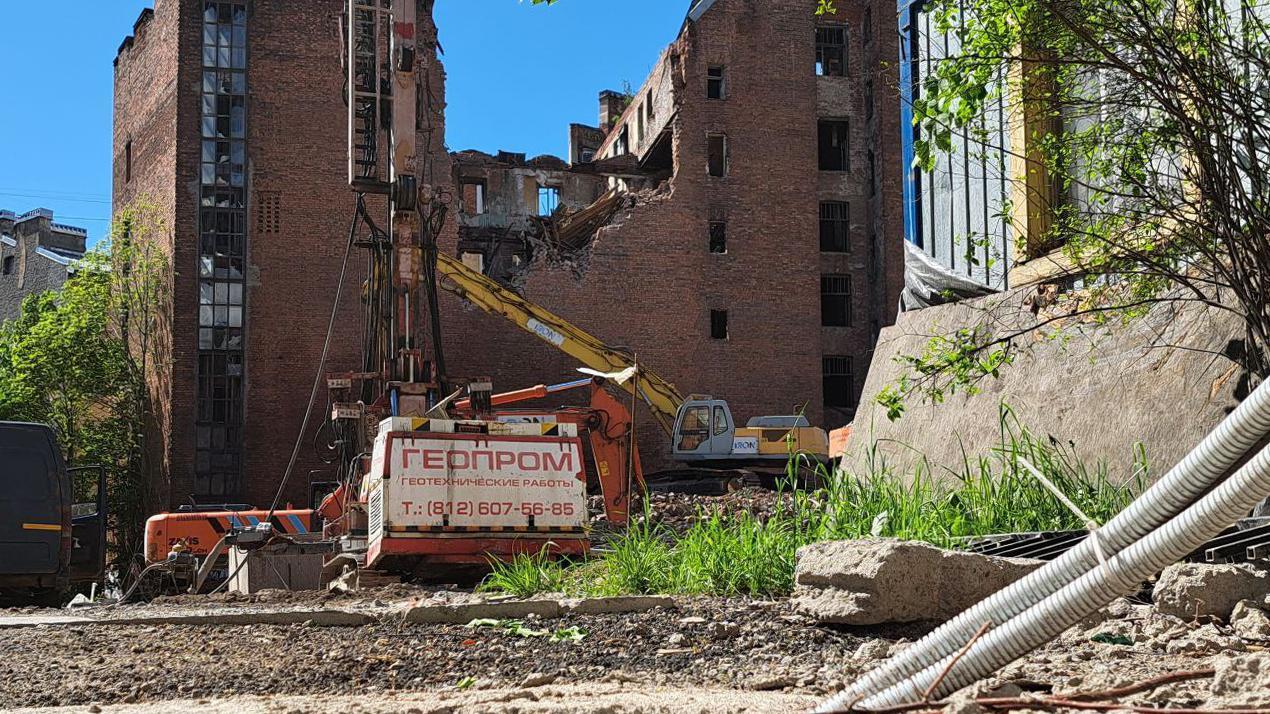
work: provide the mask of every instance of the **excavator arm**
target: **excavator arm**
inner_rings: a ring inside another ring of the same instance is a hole
[[[635,362],[630,356],[607,345],[587,332],[508,289],[453,257],[440,252],[437,257],[437,271],[442,288],[493,315],[501,316],[526,331],[532,333],[577,360],[586,367],[599,373],[612,374],[635,368],[635,376],[621,383],[621,388],[645,402],[664,431],[670,435],[684,398],[675,386]]]

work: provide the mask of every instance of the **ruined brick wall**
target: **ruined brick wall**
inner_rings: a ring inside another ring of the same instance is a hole
[[[842,334],[819,326],[819,274],[828,268],[818,250],[817,198],[829,192],[816,168],[816,117],[828,100],[815,78],[813,0],[719,0],[677,43],[681,65],[660,64],[647,88],[655,90],[653,121],[645,117],[645,144],[667,123],[676,178],[599,236],[588,272],[580,281],[564,270],[538,268],[525,285],[526,294],[612,344],[626,347],[686,392],[710,392],[729,399],[739,421],[761,414],[789,412],[804,404],[813,422],[822,422],[821,356],[843,352],[858,356],[856,378],[862,382],[869,348],[869,316]],[[247,289],[244,484],[241,500],[268,506],[291,452],[317,367],[354,202],[346,183],[346,129],[338,22],[342,0],[256,0],[250,4],[247,119],[249,276]],[[153,379],[160,402],[160,453],[170,479],[161,496],[169,506],[184,502],[193,489],[198,300],[201,31],[200,0],[157,0],[154,12],[122,48],[116,70],[115,193],[117,207],[145,198],[157,205],[171,229],[163,243],[172,256],[171,364]],[[575,363],[503,321],[480,313],[447,295],[443,299],[445,346],[451,377],[492,376],[499,390],[576,378]],[[420,30],[425,105],[420,130],[423,181],[451,206],[441,238],[443,249],[458,254],[458,197],[444,133],[445,73],[436,53],[430,0],[423,0]],[[339,309],[329,371],[359,370],[363,322],[358,300],[364,256],[356,250]],[[324,419],[326,391],[322,389],[286,498],[301,503],[310,480],[328,480],[335,470],[314,455],[313,434]],[[897,256],[871,285],[867,274],[859,280],[863,315],[875,308],[884,325],[898,289]],[[879,230],[886,254],[899,256],[899,212],[888,201],[852,213]],[[732,166],[725,179],[706,176],[706,134],[717,130],[729,136]],[[645,415],[638,426],[649,469],[667,465],[668,441]],[[706,100],[706,69],[714,63],[728,66],[729,92],[725,101]],[[708,223],[712,214],[727,216],[728,253],[709,252]],[[887,13],[876,12],[874,72],[891,56],[882,40],[895,34],[879,25]],[[729,311],[729,340],[710,339],[711,309]],[[847,91],[847,108],[829,107],[836,114],[861,112],[859,89]],[[856,175],[841,189],[857,199],[868,194]],[[125,179],[127,142],[132,141],[132,179]],[[867,271],[853,252],[848,269]],[[371,212],[382,221],[383,204],[372,201]],[[887,157],[889,143],[874,150]]]
[[[872,283],[867,274],[856,279],[860,296],[853,328],[821,328],[819,282],[822,271],[849,270],[853,276],[867,269],[867,249],[844,256],[822,256],[819,250],[818,198],[844,196],[855,203],[853,238],[872,222],[865,171],[825,178],[817,168],[817,116],[856,116],[862,112],[859,75],[836,80],[840,87],[822,87],[814,72],[814,3],[790,0],[759,3],[742,0],[720,0],[696,24],[690,24],[674,49],[682,52],[677,77],[669,58],[659,66],[673,82],[658,82],[636,94],[636,104],[651,86],[655,97],[674,95],[673,108],[656,107],[654,117],[672,117],[675,175],[663,191],[647,200],[597,240],[588,272],[579,282],[563,271],[542,268],[530,275],[524,293],[609,343],[636,351],[641,361],[688,392],[711,393],[728,399],[739,422],[761,414],[788,413],[804,406],[813,423],[822,423],[821,357],[827,353],[855,355],[857,388],[862,383],[871,345],[872,305],[892,301],[899,290],[893,276]],[[575,364],[534,338],[510,330],[495,319],[454,308],[446,341],[454,361],[475,373],[496,375],[498,389],[576,378]],[[648,468],[668,467],[668,440],[645,415],[638,424]],[[707,133],[728,136],[730,164],[725,178],[707,177]],[[710,253],[707,226],[712,215],[727,217],[727,254]],[[727,67],[727,99],[707,100],[706,73],[711,65]],[[729,311],[729,340],[710,339],[710,310]],[[866,124],[859,122],[853,140],[853,166],[865,167]],[[861,47],[852,46],[854,65],[866,65]],[[898,240],[898,227],[879,241]],[[637,109],[630,107],[624,121],[629,122]]]

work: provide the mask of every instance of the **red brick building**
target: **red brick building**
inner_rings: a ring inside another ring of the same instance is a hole
[[[897,51],[889,12],[871,13],[867,0],[840,3],[838,16],[817,19],[814,0],[703,0],[694,4],[680,34],[633,100],[607,92],[602,127],[575,126],[572,166],[558,160],[532,161],[520,166],[522,210],[505,203],[502,214],[537,211],[523,181],[568,204],[572,193],[616,186],[640,191],[637,203],[595,238],[583,271],[529,263],[517,279],[525,294],[613,344],[630,346],[642,362],[688,391],[729,398],[738,419],[805,407],[812,420],[832,427],[849,420],[877,328],[891,322],[902,276],[897,100],[882,72]],[[172,258],[171,361],[154,380],[160,403],[159,445],[166,476],[159,498],[170,505],[194,499],[268,504],[287,465],[305,411],[322,347],[355,199],[347,186],[341,33],[342,0],[156,0],[121,46],[115,69],[115,207],[143,200],[156,206],[170,230],[162,239]],[[576,366],[536,339],[447,297],[443,325],[450,376],[490,375],[507,390],[572,377]],[[444,72],[434,52],[420,52],[432,101],[422,114],[423,180],[455,198],[441,244],[456,254],[482,220],[456,183],[487,177],[491,183],[518,162],[486,160],[471,174],[471,155],[450,157],[444,149]],[[362,332],[358,290],[349,288],[339,309],[330,369],[358,369]],[[326,405],[323,391],[286,496],[302,501],[309,481],[329,479],[334,470],[312,449]],[[666,440],[643,418],[640,444],[650,465],[665,464]],[[601,172],[586,164],[633,154],[635,171]],[[420,34],[425,46],[435,43],[430,0],[424,0]],[[348,284],[360,284],[362,260],[355,259]]]

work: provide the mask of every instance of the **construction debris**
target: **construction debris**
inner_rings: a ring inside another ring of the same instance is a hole
[[[1212,617],[1228,622],[1237,604],[1245,600],[1270,604],[1270,570],[1254,564],[1210,564],[1180,563],[1167,568],[1161,575],[1155,587],[1154,595],[1155,607],[1158,612],[1184,619]]]
[[[937,548],[928,544],[885,539],[825,542],[803,547],[798,551],[794,603],[797,610],[824,623],[866,625],[946,620],[1039,567],[1042,561],[994,557]]]

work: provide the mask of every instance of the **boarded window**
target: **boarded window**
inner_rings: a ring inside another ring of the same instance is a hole
[[[727,310],[710,310],[711,332],[711,338],[717,340],[725,340],[729,339],[729,314]]]
[[[831,327],[851,327],[851,281],[849,275],[823,275],[821,286],[822,326]]]
[[[839,253],[849,252],[849,204],[845,202],[821,202],[820,207],[820,248],[822,252]]]
[[[713,220],[709,222],[709,246],[711,254],[727,254],[727,222],[720,220]]]
[[[709,99],[721,100],[726,98],[727,86],[726,88],[725,68],[721,66],[712,66],[708,68],[707,79],[707,95]]]
[[[847,120],[820,120],[819,125],[819,170],[824,171],[831,171],[844,172],[850,170],[849,153],[849,124]]]
[[[552,216],[559,206],[560,198],[560,189],[557,187],[542,186],[538,188],[538,216]]]
[[[484,181],[465,181],[462,185],[462,199],[461,210],[466,215],[482,215],[486,212],[485,199],[485,195],[486,187]]]
[[[846,72],[846,42],[847,34],[846,27],[841,25],[820,27],[816,29],[816,75],[821,76],[844,76]]]
[[[855,389],[852,358],[847,356],[824,356],[822,360],[822,372],[824,404],[827,409],[853,409],[856,405]]]
[[[727,140],[727,136],[720,134],[713,134],[708,136],[708,172],[710,176],[723,177],[727,175],[729,162]]]

